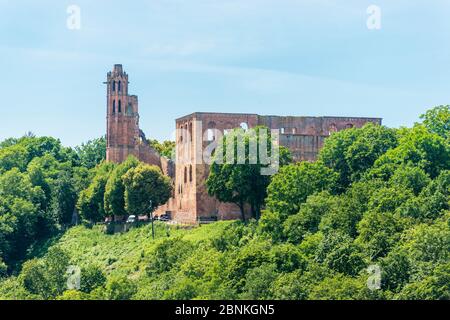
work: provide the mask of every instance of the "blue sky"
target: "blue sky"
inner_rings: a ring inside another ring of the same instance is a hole
[[[105,76],[115,63],[121,63],[130,76],[130,93],[139,95],[141,127],[150,138],[169,139],[174,129],[174,119],[195,111],[238,112],[283,115],[302,115],[371,116],[382,117],[387,126],[412,125],[426,109],[435,105],[450,104],[450,0],[372,0],[152,0],[144,1],[90,0],[52,1],[0,0],[0,66],[2,73],[0,92],[2,98],[0,140],[12,136],[20,136],[28,131],[60,138],[64,144],[72,146],[105,134]],[[67,7],[73,3],[81,8],[81,30],[70,30],[66,27]],[[381,7],[381,30],[368,30],[366,8],[372,4]]]

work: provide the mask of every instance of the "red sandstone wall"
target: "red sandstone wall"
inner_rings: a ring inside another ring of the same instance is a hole
[[[241,215],[239,209],[235,204],[221,203],[214,198],[209,196],[206,189],[205,182],[209,173],[209,166],[205,164],[197,164],[193,170],[193,181],[184,179],[184,173],[185,169],[196,163],[202,163],[201,159],[202,155],[195,152],[197,144],[202,144],[202,150],[211,142],[203,141],[203,135],[210,127],[219,130],[223,133],[227,129],[239,128],[243,122],[250,128],[260,125],[264,125],[272,129],[283,129],[285,134],[280,134],[280,144],[290,148],[295,161],[315,161],[319,151],[323,145],[324,140],[331,132],[345,129],[351,127],[360,127],[369,122],[381,124],[381,119],[373,118],[327,117],[299,117],[259,116],[255,114],[195,113],[176,120],[176,129],[184,129],[194,135],[192,139],[188,136],[177,135],[176,150],[178,156],[187,155],[187,163],[177,163],[175,171],[175,197],[172,202],[176,204],[174,216],[176,220],[194,222],[200,217],[216,216],[220,219],[240,219]],[[200,139],[195,139],[195,132],[200,132]],[[196,127],[198,123],[195,121],[200,121],[202,129]],[[249,209],[247,208],[247,214],[249,217]]]

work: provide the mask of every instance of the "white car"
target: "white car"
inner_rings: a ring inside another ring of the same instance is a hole
[[[136,221],[136,217],[135,215],[131,215],[127,218],[126,223],[134,223]]]

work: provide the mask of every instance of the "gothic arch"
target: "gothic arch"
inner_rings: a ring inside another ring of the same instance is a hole
[[[329,127],[329,134],[331,134],[335,132],[337,132],[337,127],[335,123],[331,123]]]

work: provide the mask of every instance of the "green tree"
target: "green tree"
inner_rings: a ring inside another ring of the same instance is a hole
[[[0,174],[4,172],[8,171],[14,168],[17,168],[22,171],[25,169],[28,162],[28,150],[24,146],[18,145],[14,145],[9,147],[0,149]]]
[[[298,213],[289,217],[284,223],[284,233],[288,241],[295,244],[300,244],[307,235],[318,231],[319,224],[323,216],[331,210],[339,210],[339,207],[336,209],[338,198],[332,196],[327,192],[323,192],[318,194],[309,196],[306,202],[301,205]]]
[[[263,170],[269,169],[269,164],[264,163],[261,154],[265,153],[275,158],[277,157],[276,162],[281,166],[283,166],[291,161],[291,156],[287,149],[283,147],[279,148],[278,154],[272,155],[272,138],[269,130],[265,127],[257,127],[248,131],[241,129],[236,129],[221,138],[215,151],[209,175],[206,184],[208,193],[223,202],[235,203],[240,208],[242,220],[245,221],[245,206],[250,205],[252,216],[258,220],[261,215],[261,211],[267,192],[267,188],[271,179],[270,175],[264,174]],[[259,149],[266,146],[266,150]],[[265,139],[264,143],[259,139]]]
[[[366,283],[358,278],[354,278],[340,274],[336,274],[335,276],[326,278],[321,282],[314,286],[310,295],[309,298],[313,300],[360,300],[365,298],[367,294],[367,290]]]
[[[159,206],[167,202],[171,195],[172,191],[172,187],[170,179],[162,174],[161,170],[158,167],[144,164],[140,164],[140,165],[127,171],[127,172],[123,177],[123,182],[125,186],[125,209],[129,214],[138,215],[147,213],[148,215],[150,210],[152,211]]]
[[[80,165],[88,169],[94,168],[99,164],[106,159],[106,139],[103,135],[103,137],[91,140],[85,143],[80,146],[75,147],[75,150],[80,160]]]
[[[411,165],[423,169],[428,176],[433,179],[439,175],[441,171],[450,169],[450,144],[445,139],[438,135],[430,132],[423,125],[417,125],[411,129],[404,129],[401,134],[398,146],[389,150],[375,161],[373,168],[368,172],[369,178],[381,178],[387,180],[392,176],[397,168],[404,165]]]
[[[431,181],[427,174],[421,169],[417,167],[409,166],[400,166],[394,173],[390,181],[395,185],[402,188],[407,188],[413,191],[415,195],[418,195]]]
[[[330,169],[326,167],[320,162],[311,163],[307,162],[300,162],[302,163],[293,164],[282,167],[279,173],[274,176],[267,190],[268,195],[266,201],[267,208],[271,211],[278,213],[284,218],[299,212],[301,204],[305,202],[308,196],[316,192],[325,191],[333,191],[336,185],[337,178],[337,174]]]
[[[423,120],[423,124],[430,132],[435,133],[448,140],[450,137],[450,105],[442,105],[436,107],[429,110],[424,114],[419,117]]]
[[[359,180],[378,158],[390,149],[397,145],[397,135],[395,130],[382,126],[369,123],[360,128],[353,128],[334,133],[330,137],[326,139],[324,145],[319,154],[319,159],[328,167],[336,171],[339,175],[338,185],[342,189],[347,188],[351,182]]]
[[[71,223],[76,203],[76,195],[71,175],[67,171],[62,171],[59,175],[53,186],[51,207],[56,221],[62,225],[67,225]]]
[[[0,175],[0,231],[0,254],[4,261],[9,265],[16,261],[21,259],[30,245],[39,239],[44,231],[40,227],[39,223],[43,218],[43,212],[39,210],[40,204],[44,196],[41,188],[33,186],[27,174],[19,172],[17,167],[5,173]]]
[[[152,259],[146,269],[149,275],[158,274],[161,272],[169,271],[178,263],[183,259],[193,252],[193,247],[190,243],[181,239],[176,238],[174,239],[167,239],[162,242],[156,247],[152,256]]]
[[[52,247],[43,259],[33,259],[24,263],[19,278],[24,287],[31,293],[38,295],[45,299],[54,298],[60,295],[66,290],[67,276],[67,272],[70,260],[66,252],[57,247]]]
[[[339,232],[331,232],[327,233],[318,247],[315,256],[317,261],[324,264],[329,268],[337,272],[351,276],[355,276],[363,270],[365,266],[364,257],[361,251],[363,251],[352,241],[354,240],[347,235]]]
[[[407,300],[450,300],[450,263],[445,264],[437,265],[432,274],[419,281],[414,282],[407,284],[401,292],[397,297],[398,299]]]
[[[301,276],[301,272],[299,270],[289,273],[283,273],[279,274],[276,280],[272,284],[272,289],[271,287],[272,294],[272,298],[276,300],[306,300],[308,296],[308,292]]]
[[[137,287],[135,283],[131,280],[124,276],[111,276],[106,284],[104,294],[106,299],[111,300],[130,300],[137,291]]]
[[[124,162],[120,164],[114,169],[109,177],[105,189],[104,200],[105,214],[111,216],[121,216],[126,215],[125,206],[125,187],[123,177],[131,168],[135,168],[140,164],[138,160],[133,156],[129,156]]]
[[[390,212],[384,212],[370,211],[365,213],[362,220],[358,223],[358,229],[359,235],[356,240],[357,244],[364,248],[368,256],[372,259],[385,256],[400,239],[401,233],[407,225],[406,225],[404,220]]]
[[[161,142],[163,143],[157,142],[159,141],[155,139],[153,140],[149,140],[150,145],[161,155],[167,158],[172,159],[174,158],[175,146],[175,142],[173,141],[168,140]]]
[[[241,298],[248,300],[264,300],[271,299],[273,295],[272,290],[272,285],[276,278],[277,272],[276,265],[268,263],[263,263],[262,265],[254,268],[248,271],[246,277],[245,285],[241,294]]]
[[[81,269],[80,291],[84,293],[89,293],[95,289],[99,288],[104,286],[106,282],[106,277],[104,273],[101,268],[95,265],[89,265]]]
[[[106,184],[110,175],[112,171],[115,167],[115,165],[109,162],[104,162],[96,168],[95,176],[89,187],[81,192],[77,204],[77,208],[82,218],[88,221],[95,222],[101,221],[105,217],[104,202],[104,197]]]

